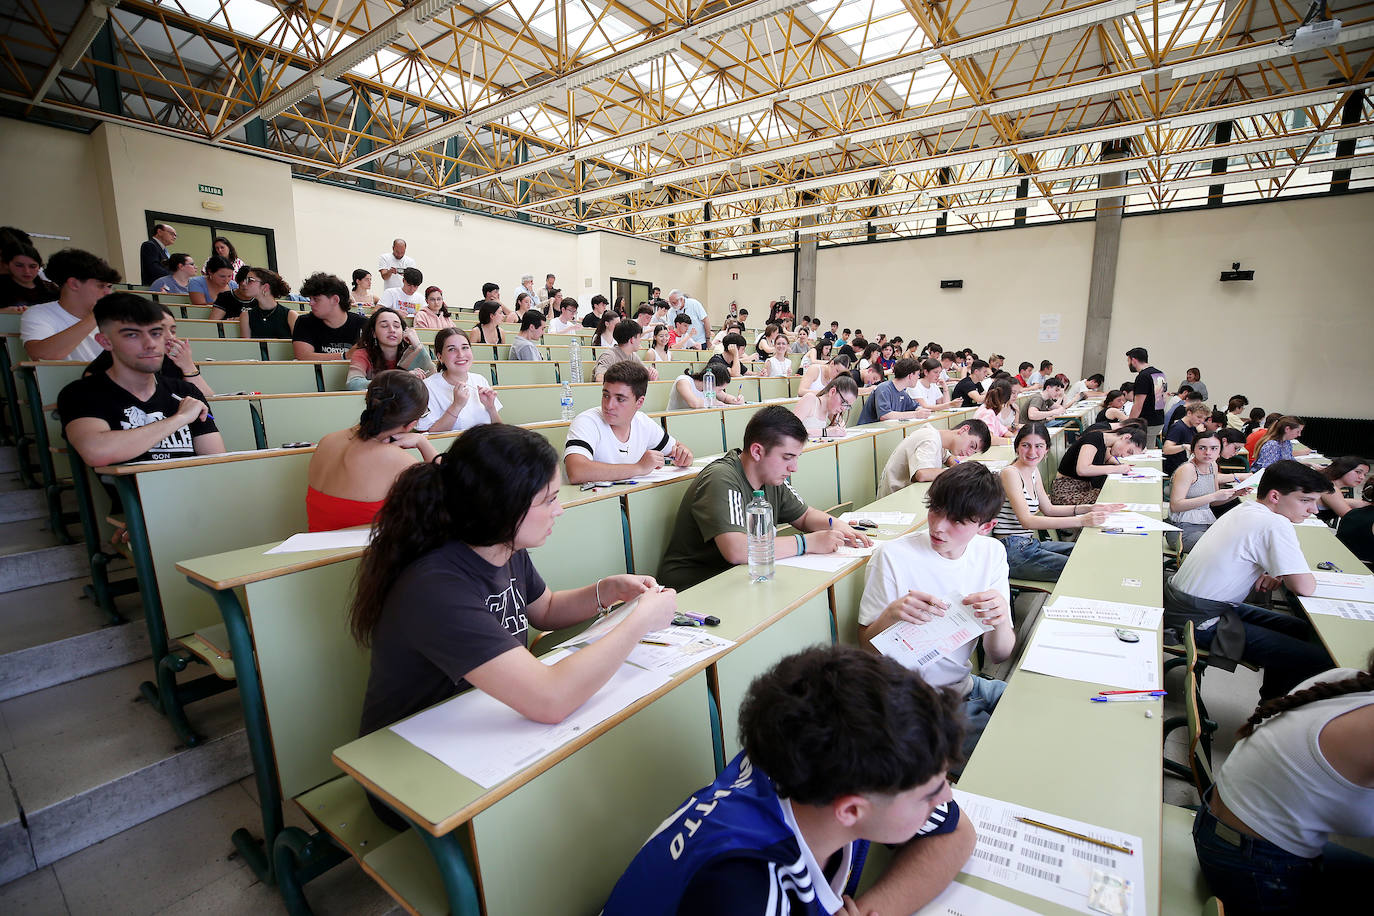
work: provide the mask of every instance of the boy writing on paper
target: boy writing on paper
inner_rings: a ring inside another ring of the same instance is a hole
[[[859,613],[860,643],[873,649],[873,638],[901,621],[919,626],[950,614],[970,614],[980,626],[987,661],[995,665],[1009,659],[1015,644],[1010,608],[1006,551],[990,536],[1004,497],[997,477],[982,464],[969,461],[937,475],[927,494],[927,527],[913,536],[880,544],[868,563]],[[962,698],[966,720],[962,752],[966,757],[976,744],[1006,686],[1005,682],[974,675],[969,661],[977,636],[920,667],[921,677],[933,686],[950,688]]]
[[[789,914],[803,916],[913,913],[943,891],[973,851],[976,833],[953,799],[945,774],[959,762],[960,727],[957,700],[889,659],[867,654],[853,647],[812,648],[783,659],[752,683],[739,711],[741,751],[711,784],[693,793],[646,841],[612,891],[601,916],[717,916],[721,914]],[[900,845],[882,876],[856,901],[845,892],[857,883],[863,840]]]

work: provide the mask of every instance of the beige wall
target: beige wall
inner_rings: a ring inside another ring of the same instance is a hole
[[[35,239],[36,247],[45,257],[64,247],[77,247],[104,257],[109,255],[105,226],[105,205],[101,197],[91,138],[85,134],[7,118],[0,122],[0,173],[6,175],[2,222],[35,233],[68,236],[70,240]]]
[[[598,287],[608,289],[611,276],[650,282],[661,287],[665,299],[671,289],[679,288],[705,303],[708,294],[707,265],[703,260],[661,251],[658,243],[603,232],[594,234],[599,238],[599,252],[600,274],[594,279]],[[633,266],[627,263],[631,260],[636,262]],[[722,307],[719,314],[725,314]]]
[[[793,255],[789,252],[711,262],[708,270],[706,298],[702,300],[706,305],[714,323],[718,323],[728,312],[729,303],[733,300],[750,312],[750,326],[761,329],[769,311],[769,303],[786,294],[790,299],[793,286]]]
[[[93,131],[91,139],[99,181],[114,219],[106,218],[110,260],[133,282],[138,282],[138,248],[147,237],[146,210],[274,229],[279,270],[295,285],[299,271],[296,222],[290,166],[268,159],[220,149],[106,122]],[[223,188],[223,196],[202,195],[196,186],[201,183]],[[190,252],[200,264],[209,252]],[[223,207],[217,211],[203,208],[204,203]]]
[[[1374,334],[1374,293],[1371,289],[1370,257],[1374,238],[1374,193],[1124,219],[1109,351],[1109,380],[1122,381],[1127,375],[1122,354],[1132,346],[1144,346],[1174,387],[1189,366],[1201,367],[1213,403],[1241,392],[1266,410],[1312,416],[1370,417],[1374,412],[1370,399],[1371,338]],[[1219,283],[1219,272],[1237,261],[1257,272],[1253,282]]]

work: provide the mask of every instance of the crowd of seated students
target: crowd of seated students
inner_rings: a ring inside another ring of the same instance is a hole
[[[232,248],[207,258],[201,299],[244,325],[242,337],[291,337],[298,359],[347,359],[349,388],[367,388],[359,424],[324,436],[311,459],[306,504],[311,530],[374,524],[350,618],[356,637],[373,651],[361,731],[365,734],[473,685],[539,722],[558,722],[600,688],[645,633],[671,621],[679,590],[748,560],[743,508],[758,490],[798,535],[777,540],[778,557],[872,545],[867,536],[804,501],[788,481],[808,436],[844,434],[851,406],[871,382],[861,422],[917,418],[950,404],[978,411],[951,430],[920,426],[889,456],[879,494],[929,481],[927,527],[917,536],[882,544],[869,561],[860,612],[862,646],[897,620],[920,624],[942,615],[955,595],[986,625],[982,649],[993,664],[1010,657],[1014,644],[1007,579],[1056,580],[1074,543],[1040,539],[1043,533],[1100,524],[1121,505],[1097,502],[1101,485],[1146,447],[1161,447],[1170,481],[1169,518],[1181,529],[1184,560],[1164,592],[1166,626],[1191,622],[1219,667],[1229,659],[1263,665],[1262,705],[1218,781],[1195,831],[1204,871],[1218,893],[1243,900],[1235,863],[1216,844],[1223,827],[1249,836],[1301,876],[1303,866],[1344,861],[1321,847],[1327,832],[1356,832],[1330,808],[1315,807],[1298,835],[1279,824],[1247,786],[1275,782],[1273,754],[1294,754],[1299,727],[1323,735],[1314,752],[1352,785],[1356,803],[1369,806],[1374,676],[1337,670],[1303,620],[1251,604],[1256,589],[1309,594],[1315,586],[1292,526],[1320,509],[1357,557],[1374,554],[1374,508],[1362,496],[1370,461],[1348,456],[1319,472],[1291,460],[1302,420],[1255,409],[1246,430],[1244,394],[1213,410],[1196,367],[1174,396],[1142,347],[1127,353],[1134,380],[1107,392],[1101,373],[1070,383],[1046,359],[1013,377],[993,358],[895,338],[874,344],[838,325],[811,345],[812,318],[789,334],[790,315],[753,337],[740,317],[709,339],[682,297],[672,311],[592,300],[603,402],[571,423],[562,460],[540,435],[501,423],[499,396],[472,368],[472,339],[454,326],[438,287],[426,288],[413,318],[383,304],[361,316],[350,306],[370,304],[370,271],[344,281],[319,272],[301,284],[311,310],[302,314],[277,304],[290,288],[272,271],[238,264]],[[945,885],[971,848],[971,831],[947,796],[946,772],[957,772],[992,715],[1005,684],[973,674],[970,644],[920,676],[864,650],[819,650],[782,661],[753,687],[741,718],[745,749],[715,784],[735,790],[748,767],[756,791],[788,802],[764,843],[738,848],[730,832],[761,827],[756,811],[724,802],[695,849],[734,851],[664,859],[676,815],[645,845],[613,892],[605,912],[706,912],[725,912],[769,888],[766,848],[808,849],[814,898],[845,905],[849,844],[864,837],[903,845],[887,875],[858,903],[918,908]],[[65,436],[90,466],[218,453],[225,449],[205,401],[212,395],[167,309],[133,293],[110,293],[119,273],[95,256],[69,249],[43,263],[32,249],[6,243],[0,288],[23,312],[23,343],[32,359],[88,359],[92,365],[58,397]],[[802,375],[799,402],[756,411],[739,447],[705,467],[687,484],[657,578],[615,575],[570,591],[550,592],[528,558],[559,516],[558,485],[618,479],[693,457],[642,410],[654,362],[668,359],[672,345],[714,348],[712,360],[678,376],[669,394],[670,411],[705,406],[703,378],[712,377],[720,403],[735,403],[725,386],[740,374]],[[576,301],[529,291],[522,279],[519,310],[505,309],[495,284],[477,304],[476,342],[508,345],[511,359],[539,359],[549,314],[577,317]],[[789,759],[805,748],[813,756],[883,751],[920,759],[900,778],[804,787]],[[609,636],[557,666],[542,666],[524,646],[525,630],[562,628],[636,597],[637,607]],[[1065,451],[1048,491],[1039,475],[1052,423],[1080,398],[1096,398],[1086,430]],[[893,692],[915,699],[902,735],[855,720],[854,710],[876,702],[891,716]],[[1010,439],[1016,458],[997,473],[966,459]],[[398,258],[386,292],[416,293],[419,270]],[[440,462],[426,432],[461,430]],[[1265,470],[1254,495],[1228,487],[1252,468]],[[897,825],[882,810],[910,792],[908,818]],[[435,361],[412,327],[436,327]],[[811,720],[828,715],[824,743],[816,745]],[[816,707],[825,691],[844,691],[842,705]],[[788,357],[809,348],[809,365],[794,370]],[[509,316],[519,316],[520,334],[501,336]],[[1321,734],[1320,726],[1339,719],[1347,730]]]

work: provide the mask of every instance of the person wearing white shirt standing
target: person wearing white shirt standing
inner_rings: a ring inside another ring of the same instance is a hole
[[[393,240],[391,251],[380,256],[378,262],[379,274],[384,280],[386,289],[392,289],[399,288],[402,284],[402,272],[407,268],[417,268],[416,261],[407,255],[407,242],[400,238]]]
[[[430,395],[428,409],[418,422],[417,429],[423,432],[440,432],[466,429],[483,423],[503,423],[500,416],[501,402],[487,379],[478,374],[469,372],[473,357],[470,341],[461,330],[446,327],[436,334],[435,348],[439,355],[441,370],[424,381]]]
[[[27,357],[32,360],[77,360],[89,362],[100,356],[104,350],[96,339],[97,330],[93,310],[98,300],[111,293],[113,283],[121,281],[120,273],[95,254],[68,247],[49,258],[46,272],[49,280],[59,287],[59,296],[57,300],[28,307],[20,319],[20,335]]]
[[[1295,595],[1313,595],[1317,583],[1298,541],[1294,526],[1318,511],[1321,495],[1335,488],[1319,471],[1288,459],[1265,468],[1254,501],[1243,501],[1206,530],[1173,578],[1164,585],[1165,626],[1181,628],[1190,620],[1195,624],[1198,645],[1210,652],[1212,666],[1244,660],[1264,666],[1260,699],[1271,699],[1289,692],[1297,683],[1333,665],[1329,655],[1320,644],[1310,641],[1313,632],[1307,621],[1245,603],[1252,592],[1267,592],[1282,584]]]
[[[707,341],[711,340],[711,331],[709,318],[703,306],[698,300],[688,297],[681,290],[675,289],[669,292],[668,302],[675,315],[684,314],[689,317],[694,334],[694,338],[701,346]]]
[[[602,380],[601,406],[582,412],[570,424],[565,447],[564,460],[569,484],[580,484],[603,480],[615,480],[637,473],[648,473],[665,465],[665,457],[670,457],[678,467],[689,467],[693,459],[691,451],[665,431],[662,426],[640,412],[647,392],[649,375],[642,363],[635,360],[616,363],[607,370]]]

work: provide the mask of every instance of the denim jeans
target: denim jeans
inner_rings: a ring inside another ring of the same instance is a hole
[[[1032,537],[1014,535],[1001,539],[1007,553],[1009,577],[1029,580],[1053,582],[1058,579],[1074,546],[1071,542],[1041,541]]]
[[[1296,856],[1263,839],[1249,837],[1220,823],[1204,804],[1193,824],[1194,845],[1201,869],[1212,894],[1221,899],[1228,916],[1299,914],[1350,911],[1353,901],[1364,898],[1374,861],[1344,847],[1329,843],[1320,857],[1311,860]]]
[[[1195,621],[1197,645],[1210,650],[1217,628],[1207,623],[1232,608],[1243,624],[1246,642],[1240,659],[1262,666],[1264,673],[1259,698],[1265,700],[1285,695],[1302,681],[1335,665],[1330,656],[1320,644],[1310,641],[1314,631],[1307,622],[1294,617],[1247,604],[1233,604],[1194,597],[1175,589],[1170,580],[1164,588],[1165,626],[1181,628],[1189,619]]]
[[[966,760],[971,755],[1007,685],[1004,681],[978,676],[974,676],[972,686],[968,695],[964,698],[965,732],[962,750]]]

